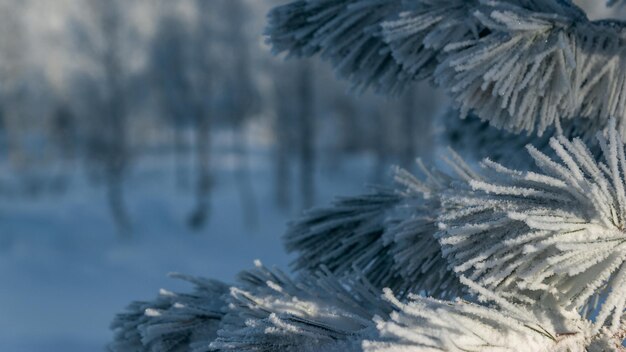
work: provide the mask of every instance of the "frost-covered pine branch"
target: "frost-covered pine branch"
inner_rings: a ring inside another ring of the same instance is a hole
[[[619,131],[626,132],[626,81],[624,23],[617,21],[590,21],[582,10],[569,1],[547,0],[502,1],[480,0],[420,0],[404,2],[397,0],[300,0],[276,9],[271,13],[268,37],[277,52],[285,51],[297,55],[311,55],[323,51],[343,75],[361,86],[371,84],[383,90],[395,91],[409,80],[430,79],[446,90],[459,106],[464,116],[471,112],[495,126],[518,133],[524,131],[542,133],[553,127],[558,131],[571,119],[582,120],[591,135],[606,127],[609,117],[616,117]],[[376,64],[368,61],[371,57],[377,58]]]
[[[278,270],[270,270],[257,263],[257,268],[240,274],[238,284],[229,289],[230,294],[224,294],[223,284],[193,278],[203,295],[162,294],[155,302],[133,305],[131,314],[121,314],[114,325],[118,330],[115,343],[110,346],[113,351],[126,352],[148,351],[152,352],[255,351],[259,352],[346,351],[386,352],[395,351],[453,351],[484,350],[497,351],[596,352],[619,351],[619,336],[606,331],[593,329],[592,323],[574,312],[569,312],[556,305],[543,305],[551,300],[544,298],[540,301],[529,300],[520,305],[513,304],[505,298],[481,287],[464,278],[460,280],[475,296],[475,303],[462,300],[444,301],[412,295],[407,300],[400,300],[387,288],[383,294],[358,276],[339,278],[327,271],[322,270],[292,279]]]
[[[115,340],[110,349],[118,352],[291,351],[512,351],[579,352],[621,351],[626,330],[626,160],[622,131],[626,126],[626,69],[623,64],[624,24],[613,21],[590,22],[584,13],[568,0],[298,0],[271,12],[269,36],[275,50],[298,56],[323,55],[358,86],[397,92],[413,80],[429,79],[446,89],[460,107],[461,113],[513,132],[507,135],[472,125],[460,125],[462,143],[470,132],[474,149],[499,150],[501,159],[510,158],[525,143],[534,167],[516,171],[486,158],[475,171],[453,152],[442,172],[422,165],[419,178],[399,169],[392,188],[375,188],[371,194],[340,199],[331,207],[313,210],[291,225],[285,239],[288,250],[298,253],[295,277],[261,266],[241,274],[233,287],[216,281],[183,277],[197,285],[193,294],[177,294],[165,291],[153,302],[134,303],[114,321]],[[512,135],[522,131],[555,134],[552,138]],[[605,131],[594,144],[588,138],[597,131]],[[448,127],[464,122],[456,118]]]
[[[438,194],[441,190],[448,188],[452,178],[442,173],[429,170],[422,164],[424,176],[421,180],[400,169],[396,169],[396,182],[393,188],[376,188],[369,194],[338,199],[331,207],[310,210],[300,219],[291,224],[284,238],[288,251],[297,252],[298,256],[293,266],[297,270],[312,271],[322,265],[339,274],[355,270],[361,273],[374,285],[379,288],[389,287],[400,294],[418,292],[437,297],[456,297],[461,288],[455,276],[449,270],[434,235],[437,231],[437,215],[440,208]],[[468,179],[474,177],[468,167],[461,165],[456,172]]]
[[[400,91],[404,89],[408,79],[397,62],[393,59],[391,51],[383,40],[380,26],[381,22],[398,11],[403,0],[341,0],[335,1],[313,0],[298,0],[286,5],[277,7],[269,14],[267,35],[276,53],[286,52],[290,55],[299,57],[319,54],[331,62],[341,76],[352,81],[356,87],[365,88],[372,86],[379,90],[392,91]]]
[[[114,342],[108,347],[114,352],[157,352],[180,351],[195,351],[194,346],[205,341],[211,341],[217,337],[217,331],[226,312],[229,286],[218,281],[179,275],[171,276],[188,281],[194,284],[196,288],[193,293],[179,294],[164,290],[160,292],[158,298],[151,302],[134,302],[128,307],[126,312],[119,314],[111,324],[111,328],[115,333]]]
[[[535,351],[621,351],[620,343],[626,334],[624,319],[626,263],[626,190],[626,153],[618,132],[612,126],[600,139],[604,161],[597,162],[580,139],[551,138],[550,145],[559,160],[550,158],[532,147],[528,148],[540,171],[513,171],[488,160],[483,161],[483,169],[477,174],[454,155],[449,160],[450,176],[424,168],[425,177],[419,180],[405,172],[399,172],[397,178],[403,192],[391,203],[393,208],[408,205],[406,213],[389,212],[388,229],[406,222],[402,230],[382,231],[378,240],[399,246],[387,252],[395,262],[387,272],[397,272],[418,289],[397,292],[398,299],[388,289],[382,299],[380,288],[370,284],[366,277],[367,267],[346,267],[333,273],[320,262],[292,278],[277,270],[270,270],[257,263],[256,269],[241,274],[236,285],[227,289],[223,283],[200,279],[188,279],[198,286],[193,294],[176,294],[165,292],[154,302],[134,304],[113,323],[117,339],[111,346],[114,351],[313,351],[322,348],[327,351],[464,351],[472,348],[526,352],[531,345]],[[453,301],[439,301],[419,294],[444,291],[439,274],[453,275],[439,256],[431,270],[413,271],[424,266],[424,248],[437,244],[436,237],[442,244],[441,252],[459,278],[453,280],[458,298]],[[420,233],[422,214],[435,217],[440,227]],[[345,235],[352,244],[359,242],[348,226],[333,239],[338,244]],[[352,217],[340,212],[339,220],[328,222],[336,227]],[[420,205],[434,205],[435,213],[424,212]],[[312,236],[309,241],[326,241],[325,237]],[[377,221],[386,218],[374,212]],[[406,240],[416,236],[418,244]]]
[[[396,299],[391,291],[386,290],[384,297],[395,306],[390,320],[376,318],[379,335],[378,340],[364,342],[363,350],[367,352],[408,352],[441,351],[457,352],[472,351],[504,351],[567,352],[585,352],[618,351],[619,340],[604,332],[594,332],[590,323],[576,314],[544,306],[539,302],[528,302],[524,305],[515,305],[494,293],[484,289],[464,277],[460,280],[474,292],[481,304],[464,301],[459,299],[455,301],[442,301],[413,295],[407,303]]]
[[[618,22],[590,22],[581,10],[567,2],[529,1],[520,4],[491,2],[486,6],[479,6],[472,12],[485,28],[487,34],[475,40],[449,44],[446,57],[437,68],[435,79],[453,98],[459,105],[463,113],[473,112],[498,127],[518,132],[536,130],[540,134],[553,125],[559,128],[562,122],[572,118],[592,120],[596,125],[592,132],[600,130],[606,126],[609,116],[619,117],[619,128],[623,129],[625,99],[624,84],[625,78],[623,24]]]
[[[596,329],[607,327],[612,333],[622,329],[622,316],[626,302],[626,231],[626,200],[625,185],[626,159],[620,135],[614,128],[610,128],[605,136],[600,137],[604,160],[597,162],[582,141],[577,139],[571,141],[561,137],[551,138],[550,145],[558,157],[552,159],[531,146],[527,149],[541,171],[535,172],[521,172],[508,169],[488,160],[483,163],[485,175],[481,181],[469,181],[469,188],[443,197],[444,209],[441,216],[442,230],[440,234],[444,254],[454,266],[457,273],[463,274],[482,285],[505,292],[531,291],[539,295],[548,292],[553,293],[564,307],[585,312],[589,316],[594,316]]]
[[[339,199],[331,207],[314,209],[306,212],[299,220],[290,224],[284,240],[287,251],[299,253],[293,265],[296,270],[314,270],[323,264],[334,272],[349,272],[353,267],[361,269],[371,282],[380,287],[393,286],[402,279],[397,273],[393,272],[393,260],[389,249],[382,240],[385,231],[388,214],[402,201],[402,196],[393,189],[377,188],[370,194]]]
[[[320,272],[291,281],[281,273],[260,267],[245,274],[247,289],[232,288],[230,310],[224,319],[225,323],[219,331],[219,338],[208,347],[209,351],[279,351],[292,352],[309,351],[376,352],[405,351],[494,351],[597,352],[620,351],[618,338],[604,330],[595,331],[590,322],[574,312],[568,312],[557,306],[543,306],[551,300],[544,297],[542,301],[529,301],[522,305],[518,305],[463,278],[461,282],[476,295],[476,304],[462,300],[444,301],[412,295],[407,302],[397,299],[389,288],[381,295],[364,281],[339,279],[327,272]]]
[[[403,72],[415,80],[424,79],[430,79],[434,76],[435,70],[446,53],[445,47],[449,44],[480,38],[485,27],[475,18],[471,14],[478,4],[477,0],[419,0],[417,1],[404,1],[401,10],[396,12],[395,16],[389,17],[381,24],[384,41],[389,47],[395,60],[401,65]]]
[[[354,274],[349,277],[339,278],[323,268],[313,273],[304,274],[293,280],[278,270],[269,270],[257,263],[257,268],[240,275],[241,287],[231,287],[231,300],[230,309],[219,332],[219,337],[211,343],[208,350],[227,351],[330,351],[358,351],[362,340],[376,335],[376,331],[372,318],[376,316],[387,317],[391,310],[391,305],[382,299],[378,290]]]
[[[230,287],[220,282],[195,278],[181,277],[197,285],[195,292],[190,294],[178,294],[163,290],[154,302],[137,302],[130,305],[127,312],[118,315],[112,325],[115,332],[115,341],[109,346],[112,351],[120,352],[239,351],[316,351],[358,351],[362,339],[377,336],[373,316],[388,318],[392,309],[390,304],[381,298],[379,289],[375,288],[357,274],[338,277],[323,268],[311,273],[305,273],[293,279],[279,270],[271,270],[256,262],[256,268],[240,273],[236,285]]]

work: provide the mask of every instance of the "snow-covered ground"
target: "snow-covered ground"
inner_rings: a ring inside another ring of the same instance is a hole
[[[0,351],[23,352],[63,351],[67,352],[102,351],[112,335],[108,326],[115,313],[119,312],[133,299],[152,299],[162,287],[175,290],[188,289],[187,285],[165,277],[168,272],[180,272],[231,281],[239,270],[250,268],[254,259],[261,259],[265,264],[288,268],[289,257],[284,251],[280,240],[286,222],[292,215],[278,211],[273,202],[272,165],[267,151],[258,151],[252,161],[252,181],[259,204],[259,222],[255,229],[248,228],[242,219],[240,199],[229,162],[218,163],[217,183],[212,195],[212,218],[206,229],[196,232],[187,228],[185,220],[194,204],[193,194],[177,189],[170,156],[142,158],[127,185],[126,198],[134,226],[133,236],[125,239],[118,235],[109,213],[103,189],[90,185],[77,172],[67,193],[35,199],[0,198]],[[317,180],[317,202],[324,205],[335,195],[349,195],[360,191],[370,175],[367,158],[352,158],[337,171],[321,164]]]

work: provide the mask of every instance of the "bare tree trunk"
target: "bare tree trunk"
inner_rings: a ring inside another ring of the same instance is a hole
[[[291,188],[290,152],[289,147],[291,139],[290,136],[291,127],[290,112],[285,105],[287,102],[281,100],[284,97],[282,89],[277,88],[275,104],[276,106],[276,120],[274,124],[274,129],[276,138],[275,157],[275,200],[279,208],[284,211],[289,210],[291,203],[290,194]]]
[[[110,113],[108,117],[109,134],[107,139],[106,164],[106,183],[107,181],[109,203],[113,217],[122,235],[130,235],[132,231],[130,218],[126,209],[123,199],[124,188],[123,185],[129,162],[129,155],[128,144],[126,134],[126,126],[125,109],[123,99],[119,91],[115,91],[110,102]]]
[[[132,232],[132,223],[127,211],[123,197],[123,179],[120,173],[115,172],[108,175],[107,180],[107,196],[110,210],[114,220],[118,228],[119,233],[127,238]]]
[[[240,161],[236,171],[235,177],[237,182],[242,206],[245,224],[249,227],[255,227],[258,223],[258,213],[256,197],[252,185],[250,177],[250,173],[247,142],[245,132],[240,126],[235,132],[237,137],[234,141],[236,153]]]
[[[104,126],[107,134],[105,142],[106,148],[105,168],[109,202],[112,213],[121,234],[128,236],[131,232],[131,223],[123,199],[123,185],[129,162],[129,152],[126,128],[126,105],[120,54],[120,11],[116,2],[111,1],[104,4],[99,4],[99,9],[102,23],[101,23],[106,46],[103,57],[103,65],[108,96],[106,103],[107,107]]]
[[[210,167],[211,149],[211,132],[213,109],[205,105],[206,98],[211,96],[213,72],[211,68],[213,63],[210,54],[207,49],[207,44],[211,43],[212,31],[211,22],[202,16],[194,35],[196,43],[193,49],[192,59],[195,69],[191,85],[194,97],[195,121],[196,191],[196,204],[188,220],[190,226],[197,230],[202,229],[206,224],[210,215],[210,195],[213,183]],[[211,1],[197,0],[198,11],[210,11]]]
[[[232,122],[235,131],[234,148],[240,162],[235,172],[235,177],[240,196],[245,223],[249,226],[255,226],[258,220],[257,215],[256,200],[249,173],[247,142],[245,135],[245,122],[251,115],[254,104],[255,96],[253,87],[254,83],[250,70],[251,56],[249,50],[250,41],[245,29],[247,18],[247,5],[241,0],[227,0],[226,12],[230,13],[230,38],[235,59],[233,76],[235,80],[233,95],[239,98],[236,107],[233,107]]]
[[[114,219],[122,235],[130,235],[132,231],[130,218],[126,209],[123,199],[123,193],[124,189],[123,185],[128,164],[128,151],[125,130],[125,121],[120,100],[116,99],[110,102],[111,106],[108,122],[109,129],[105,149],[105,178],[110,208]]]
[[[188,149],[186,145],[185,140],[184,131],[181,126],[175,126],[173,131],[174,143],[174,154],[175,172],[176,184],[179,189],[185,189],[189,186],[188,180],[188,176],[187,165],[184,163],[187,159]]]
[[[210,168],[210,117],[207,113],[201,101],[196,108],[196,126],[195,130],[196,160],[196,205],[189,219],[189,223],[192,228],[197,229],[203,228],[208,220],[210,211],[210,201],[209,197],[211,189],[212,183]]]
[[[300,107],[300,113],[298,117],[299,125],[299,144],[300,166],[300,181],[302,201],[302,207],[306,209],[310,208],[315,202],[314,176],[315,168],[315,153],[314,149],[315,145],[315,122],[313,116],[313,89],[311,69],[309,62],[303,62],[300,68],[298,86],[298,91]]]

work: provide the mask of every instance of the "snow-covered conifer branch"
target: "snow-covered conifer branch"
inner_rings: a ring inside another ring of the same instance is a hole
[[[315,209],[309,211],[299,220],[291,224],[284,238],[287,251],[298,251],[298,257],[293,264],[294,268],[300,270],[316,270],[320,265],[324,265],[334,272],[347,272],[355,268],[363,270],[363,274],[377,287],[395,286],[401,281],[401,277],[393,271],[393,259],[382,238],[386,228],[386,222],[389,212],[395,208],[401,201],[401,195],[390,189],[376,188],[372,193],[360,196],[340,198],[331,207]]]
[[[268,17],[268,39],[272,44],[275,53],[288,52],[289,55],[303,57],[319,54],[330,61],[341,76],[352,81],[356,87],[365,88],[372,86],[376,89],[390,92],[402,90],[409,77],[403,74],[400,65],[393,59],[391,51],[382,38],[380,23],[397,12],[403,0],[298,0],[288,4],[277,7],[271,11]]]
[[[475,295],[476,302],[472,303],[463,300],[445,301],[410,294],[408,301],[398,300],[388,288],[384,295],[357,274],[339,278],[324,269],[292,279],[278,270],[270,270],[258,263],[255,269],[241,273],[236,286],[230,287],[230,294],[224,294],[225,286],[219,282],[190,278],[198,286],[194,294],[176,294],[164,292],[155,302],[134,305],[132,313],[118,316],[114,325],[117,330],[115,343],[110,346],[113,351],[179,352],[238,351],[271,352],[356,351],[379,352],[402,351],[466,351],[471,350],[510,351],[583,352],[619,351],[619,334],[594,329],[591,322],[550,302],[545,296],[539,302],[530,298],[523,304],[517,305],[500,295],[483,288],[464,278],[459,281]]]
[[[391,305],[383,300],[378,290],[363,280],[356,274],[340,279],[324,269],[315,273],[305,274],[294,280],[289,279],[284,273],[259,266],[254,270],[243,273],[239,280],[243,282],[241,288],[231,288],[232,304],[217,338],[210,346],[209,350],[226,351],[325,351],[358,351],[362,340],[376,335],[376,330],[372,317],[377,316],[387,317],[391,310]]]
[[[176,275],[195,284],[195,292],[188,294],[178,294],[163,290],[155,302],[133,302],[126,312],[118,315],[112,325],[116,340],[108,347],[114,352],[176,352],[185,351],[196,352],[219,351],[319,351],[322,346],[325,351],[360,351],[361,340],[377,335],[373,316],[388,317],[392,309],[390,304],[382,299],[379,289],[374,287],[357,273],[347,273],[339,278],[321,266],[318,271],[304,273],[293,280],[279,270],[270,270],[257,262],[255,269],[241,272],[234,287],[215,281]]]
[[[396,91],[411,80],[431,78],[454,98],[464,115],[471,112],[495,126],[518,133],[522,131],[543,133],[553,127],[558,131],[572,119],[581,120],[592,134],[606,127],[609,117],[617,118],[619,131],[626,132],[626,49],[624,23],[616,21],[590,21],[582,10],[569,1],[546,0],[502,1],[480,0],[420,0],[403,2],[396,0],[300,0],[276,9],[271,13],[268,37],[277,52],[286,51],[296,55],[312,55],[321,51],[328,56],[340,72],[360,86],[371,84],[383,89]]]
[[[395,177],[398,193],[402,195],[402,200],[387,215],[384,232],[382,238],[384,245],[388,247],[393,258],[392,272],[400,274],[401,280],[393,285],[385,285],[380,288],[392,288],[398,295],[406,295],[412,293],[441,298],[454,298],[459,296],[464,288],[459,282],[457,277],[452,273],[442,255],[441,248],[434,235],[437,231],[437,218],[440,208],[439,193],[449,187],[454,178],[437,170],[430,170],[418,160],[423,175],[421,179],[400,168],[395,169]],[[456,171],[455,177],[469,179],[476,177],[466,165],[462,164]]]
[[[480,284],[504,292],[527,290],[540,294],[551,292],[565,308],[581,310],[600,308],[595,317],[597,331],[605,325],[612,333],[620,330],[622,313],[626,304],[626,226],[626,204],[625,181],[626,161],[623,144],[613,122],[605,137],[600,138],[604,160],[598,163],[580,139],[568,140],[562,137],[551,138],[550,145],[557,157],[552,159],[531,146],[527,149],[541,171],[535,172],[523,172],[511,170],[488,160],[483,163],[486,176],[480,181],[470,181],[471,191],[451,193],[443,199],[444,209],[440,218],[442,225],[440,236],[444,254],[454,266],[456,272],[466,275]]]
[[[618,351],[615,338],[604,331],[596,332],[589,321],[582,319],[577,313],[565,311],[558,307],[540,305],[550,300],[544,298],[542,302],[534,301],[518,305],[463,278],[462,282],[476,295],[481,304],[460,300],[444,301],[412,295],[406,303],[397,299],[388,288],[382,297],[379,292],[360,279],[339,279],[325,271],[300,277],[293,281],[281,273],[260,267],[245,274],[240,279],[244,288],[232,288],[230,309],[219,332],[219,338],[207,348],[211,351],[338,351],[359,351],[378,352],[401,351],[462,351],[475,350],[510,351],[583,352]]]
[[[156,352],[193,351],[196,344],[201,344],[205,341],[211,341],[217,337],[217,331],[226,312],[228,293],[228,286],[218,281],[179,275],[172,275],[195,284],[196,288],[193,293],[181,294],[161,290],[159,297],[154,302],[134,302],[127,308],[127,312],[119,314],[110,326],[115,332],[114,342],[108,347],[114,352]]]
[[[360,226],[377,228],[375,253],[388,256],[385,270],[411,283],[411,287],[400,284],[399,301],[388,291],[382,301],[379,287],[370,284],[366,277],[379,278],[378,285],[386,282],[368,265],[351,267],[342,263],[334,274],[318,260],[317,267],[307,266],[296,279],[258,264],[254,270],[242,273],[228,296],[224,283],[192,278],[198,287],[194,294],[183,295],[164,292],[156,302],[132,305],[130,313],[119,315],[113,326],[116,331],[115,351],[226,351],[315,351],[322,347],[328,351],[459,351],[482,347],[495,350],[526,351],[530,345],[535,351],[617,351],[626,329],[622,318],[626,301],[624,278],[626,274],[626,185],[626,152],[614,124],[600,139],[604,160],[598,163],[581,139],[551,138],[554,159],[532,147],[527,148],[539,171],[514,171],[486,159],[479,175],[453,154],[449,161],[454,176],[423,168],[424,177],[419,180],[405,171],[397,171],[397,187],[373,197],[339,202],[341,211],[321,211],[325,215],[307,225],[323,229],[303,244],[329,240],[327,230],[338,231],[330,241],[341,244],[335,254],[343,252],[342,235],[348,238],[347,243],[359,243]],[[416,295],[425,293],[451,297],[460,294],[470,301],[442,301]],[[469,277],[458,280],[447,268],[442,253],[458,274]],[[366,253],[371,247],[364,247],[358,253]],[[462,285],[470,288],[469,293],[460,289]],[[433,225],[440,221],[440,230]]]
[[[597,335],[591,334],[590,323],[583,320],[578,315],[556,310],[534,310],[529,306],[518,306],[495,294],[478,286],[465,278],[461,278],[462,282],[475,292],[483,302],[492,302],[488,305],[472,303],[458,299],[454,301],[442,301],[413,295],[408,302],[403,302],[395,298],[390,290],[386,290],[384,297],[396,307],[389,320],[376,318],[379,335],[378,340],[364,342],[363,347],[366,352],[384,352],[401,351],[405,352],[442,351],[452,352],[473,351],[486,351],[587,352],[592,350],[585,348],[593,344],[597,344],[596,340],[604,338],[602,334]]]
[[[538,5],[552,1],[536,1],[533,6],[515,5],[507,3],[490,2],[488,6],[478,6],[473,15],[481,21],[488,34],[477,40],[449,44],[447,50],[448,54],[435,73],[435,79],[454,99],[465,113],[472,111],[480,117],[489,120],[493,125],[516,132],[537,130],[540,134],[553,125],[559,127],[562,122],[572,118],[592,120],[595,124],[594,132],[606,127],[609,116],[620,117],[619,127],[623,128],[622,124],[626,102],[624,56],[623,24],[618,22],[590,22],[578,8],[563,2],[553,6]]]
[[[405,1],[401,12],[394,18],[381,23],[385,42],[389,45],[394,58],[402,67],[405,74],[414,79],[431,78],[439,62],[444,49],[447,44],[467,41],[479,38],[484,27],[478,20],[471,15],[472,10],[479,4],[477,0],[421,0],[411,2]]]
[[[440,251],[440,247],[433,235],[437,232],[437,216],[439,208],[438,191],[447,187],[452,178],[441,173],[435,174],[423,167],[425,178],[421,181],[400,168],[396,172],[397,183],[393,189],[375,188],[373,193],[352,197],[341,198],[328,208],[313,209],[291,225],[285,237],[287,249],[299,253],[294,265],[295,269],[313,271],[322,265],[339,274],[355,270],[361,273],[377,288],[391,287],[399,294],[418,292],[439,297],[456,297],[461,288],[454,274],[449,271]],[[458,173],[468,172],[459,168]]]

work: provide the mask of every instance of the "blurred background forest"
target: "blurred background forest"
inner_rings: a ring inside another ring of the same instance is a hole
[[[285,0],[0,0],[0,282],[0,351],[100,351],[111,336],[106,325],[131,297],[152,298],[161,286],[172,286],[163,275],[171,270],[228,280],[258,257],[268,264],[286,268],[289,260],[279,240],[287,221],[311,206],[326,204],[336,195],[354,194],[367,184],[387,182],[391,164],[412,168],[418,155],[430,161],[440,144],[443,126],[437,121],[450,105],[441,94],[424,84],[397,98],[384,98],[368,92],[354,92],[319,60],[286,60],[272,55],[262,36],[267,10]],[[597,0],[584,5],[595,17],[610,16]]]

